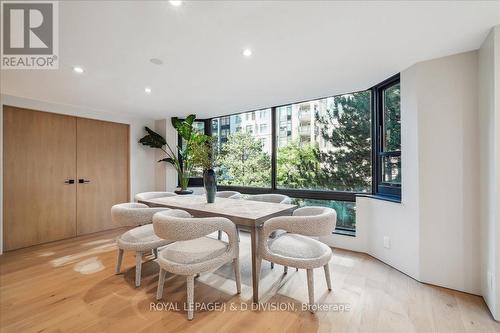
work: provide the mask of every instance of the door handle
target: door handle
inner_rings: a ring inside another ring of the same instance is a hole
[[[82,184],[89,183],[90,183],[90,180],[80,179],[79,178],[78,183]]]
[[[63,182],[66,184],[74,184],[75,182],[75,180],[73,179],[69,179]]]

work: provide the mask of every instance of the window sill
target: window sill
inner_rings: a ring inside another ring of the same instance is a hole
[[[336,230],[332,233],[335,235],[339,235],[352,237],[356,237],[356,233],[355,231],[351,231],[339,229],[334,229]]]
[[[377,195],[369,194],[356,194],[356,197],[364,197],[378,200],[387,201],[395,203],[401,203],[401,198],[392,196]]]

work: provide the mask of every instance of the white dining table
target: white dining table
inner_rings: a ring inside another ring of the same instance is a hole
[[[174,196],[138,201],[152,207],[162,207],[185,210],[195,217],[213,217],[218,216],[225,217],[229,219],[238,226],[241,226],[250,230],[251,237],[252,276],[253,298],[253,302],[258,303],[259,287],[258,275],[256,269],[256,263],[258,244],[258,230],[265,221],[273,217],[291,215],[297,207],[296,205],[264,202],[241,199],[233,199],[216,197],[214,203],[207,203],[205,195],[179,195]]]

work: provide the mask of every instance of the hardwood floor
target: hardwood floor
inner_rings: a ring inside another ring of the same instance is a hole
[[[423,284],[418,282],[368,255],[335,249],[330,267],[332,276],[333,291],[328,293],[322,268],[315,270],[315,289],[316,301],[329,307],[330,311],[322,311],[312,314],[301,309],[302,303],[307,303],[306,272],[289,269],[288,275],[283,275],[283,267],[276,265],[273,271],[265,261],[262,266],[260,296],[262,309],[251,309],[250,239],[248,233],[241,233],[240,249],[242,281],[242,295],[237,295],[231,265],[226,265],[215,272],[201,275],[195,282],[195,303],[214,306],[215,310],[197,309],[193,321],[187,321],[183,307],[186,299],[185,278],[167,274],[163,302],[155,302],[154,297],[157,285],[158,267],[154,261],[144,263],[142,286],[136,289],[134,285],[134,254],[125,252],[121,275],[114,275],[116,248],[113,240],[124,229],[104,232],[8,252],[0,257],[0,331],[5,332],[130,332],[389,332],[500,332],[500,324],[493,320],[481,297]],[[331,311],[340,306],[351,307],[343,312]],[[280,312],[270,306],[286,308]]]

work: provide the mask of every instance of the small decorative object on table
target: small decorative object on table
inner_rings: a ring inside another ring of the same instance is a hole
[[[215,172],[213,169],[209,169],[204,171],[203,175],[203,179],[204,185],[206,191],[207,203],[213,203],[215,199],[215,197],[217,190],[216,177]]]
[[[139,143],[154,148],[160,149],[168,156],[157,162],[166,162],[174,166],[178,174],[180,187],[180,190],[176,190],[175,193],[180,194],[192,194],[193,191],[187,189],[190,175],[195,165],[193,162],[193,146],[203,145],[210,140],[209,136],[197,132],[192,125],[196,118],[194,114],[188,116],[185,120],[181,120],[174,116],[171,120],[173,126],[177,131],[179,135],[183,140],[183,144],[177,146],[177,155],[162,136],[147,127],[144,127],[148,134],[139,140]]]
[[[213,203],[215,200],[215,196],[217,191],[216,176],[212,163],[212,139],[211,137],[203,141],[199,140],[193,143],[191,147],[192,149],[192,162],[193,166],[197,167],[201,167],[203,170],[203,178],[204,186],[206,193],[207,203]]]

